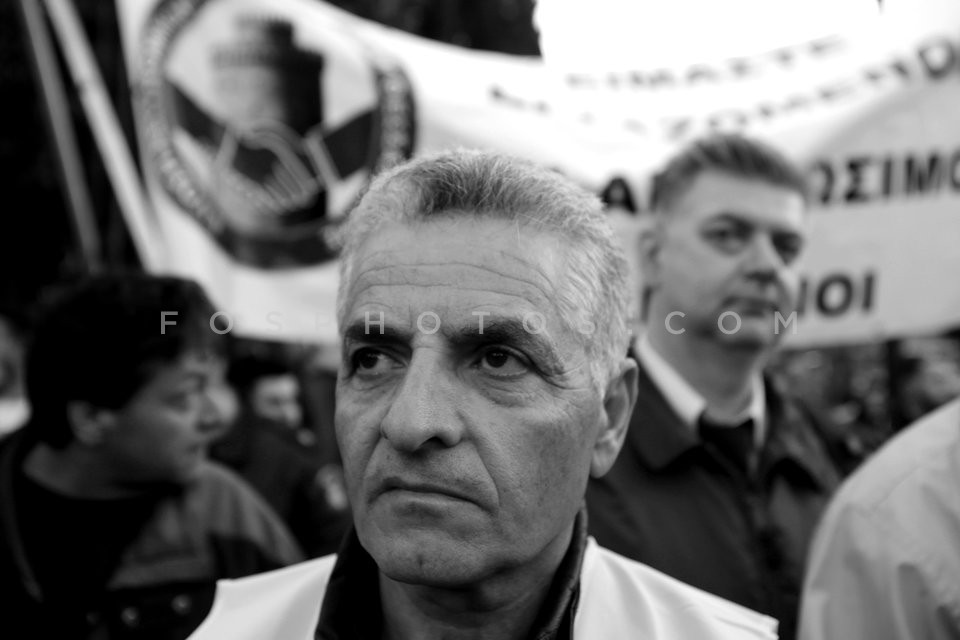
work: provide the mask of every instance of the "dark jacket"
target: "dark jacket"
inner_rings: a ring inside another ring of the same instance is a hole
[[[327,498],[320,474],[318,458],[308,459],[302,450],[292,443],[282,434],[281,429],[290,430],[246,414],[211,449],[211,457],[235,471],[259,493],[281,518],[309,557],[318,557],[335,552],[351,523],[351,515],[348,509],[335,507]]]
[[[687,583],[781,620],[781,638],[793,638],[806,552],[816,523],[840,478],[811,415],[766,381],[767,435],[755,474],[748,478],[706,445],[675,413],[641,365],[638,398],[623,448],[611,471],[603,478],[591,480],[587,494],[590,533],[605,547],[649,565]]]
[[[265,504],[231,472],[213,463],[206,463],[196,479],[188,486],[159,495],[154,512],[123,554],[106,585],[101,606],[78,617],[75,612],[66,613],[48,603],[42,585],[38,583],[23,548],[13,490],[14,480],[30,444],[21,431],[0,442],[0,599],[3,603],[0,618],[4,638],[170,639],[187,637],[210,609],[217,579],[245,576],[299,562],[303,556],[289,534]]]

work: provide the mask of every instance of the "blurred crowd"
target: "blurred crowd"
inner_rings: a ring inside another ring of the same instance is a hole
[[[284,522],[309,557],[333,553],[350,517],[339,458],[332,430],[335,372],[318,359],[316,346],[270,342],[225,335],[226,346],[211,383],[211,395],[216,409],[207,436],[209,457],[234,470],[255,489]],[[0,437],[18,430],[30,419],[31,409],[25,387],[25,357],[37,311],[12,307],[0,310]],[[52,286],[43,299],[53,297],[62,287]]]

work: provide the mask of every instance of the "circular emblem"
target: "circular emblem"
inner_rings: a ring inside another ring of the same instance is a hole
[[[402,68],[379,51],[323,21],[303,21],[302,29],[292,17],[254,12],[243,4],[215,0],[161,0],[147,21],[140,52],[142,73],[137,87],[142,139],[150,163],[155,167],[161,188],[238,262],[263,268],[298,267],[322,262],[336,256],[335,228],[373,174],[412,156],[414,135],[414,107],[410,82]]]

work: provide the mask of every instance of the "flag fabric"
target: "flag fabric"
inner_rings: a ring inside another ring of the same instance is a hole
[[[642,212],[651,174],[684,143],[711,130],[739,130],[777,145],[808,169],[813,189],[812,236],[804,261],[801,307],[796,320],[784,317],[781,329],[796,346],[846,345],[936,331],[960,325],[960,250],[960,119],[954,115],[960,95],[960,7],[942,2],[936,12],[918,10],[915,20],[879,18],[873,25],[753,55],[670,68],[646,68],[633,59],[604,71],[557,67],[539,59],[468,50],[423,39],[367,21],[315,0],[117,0],[122,38],[130,78],[142,168],[151,205],[149,215],[161,249],[150,269],[196,277],[211,293],[225,326],[250,337],[336,344],[337,229],[372,174],[412,156],[452,147],[486,148],[522,156],[552,167],[606,198],[628,252],[645,218]]]

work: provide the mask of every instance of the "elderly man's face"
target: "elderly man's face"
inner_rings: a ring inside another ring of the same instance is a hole
[[[399,581],[451,588],[533,563],[565,546],[591,470],[602,474],[613,461],[608,449],[598,454],[609,422],[603,399],[592,384],[582,336],[562,322],[555,301],[564,270],[559,239],[497,220],[444,220],[410,227],[393,224],[381,229],[360,248],[347,294],[342,362],[338,378],[336,424],[359,539],[386,575]]]

